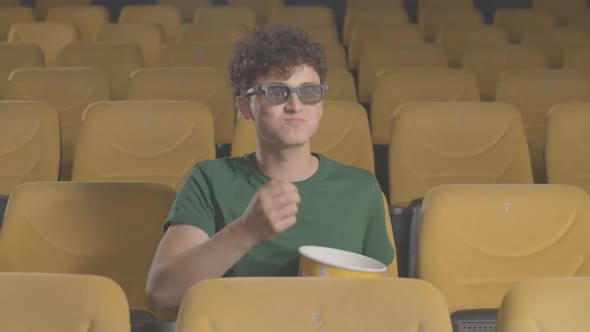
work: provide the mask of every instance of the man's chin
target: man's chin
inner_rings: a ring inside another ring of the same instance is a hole
[[[295,139],[291,138],[293,139],[287,139],[283,140],[278,144],[281,148],[286,149],[299,148],[304,146],[309,143],[309,139]]]

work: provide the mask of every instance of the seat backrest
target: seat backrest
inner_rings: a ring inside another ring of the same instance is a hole
[[[0,7],[0,41],[6,41],[11,27],[15,23],[30,22],[34,22],[35,20],[33,9],[29,7],[19,6],[13,7]]]
[[[348,49],[348,59],[349,69],[358,69],[362,57],[368,48],[376,46],[398,46],[401,44],[419,44],[424,42],[419,30],[417,26],[409,24],[401,25],[380,25],[366,24],[358,23],[351,32]]]
[[[235,43],[245,37],[248,33],[248,29],[246,26],[238,24],[228,24],[206,23],[188,23],[180,26],[176,41],[183,43],[184,42],[214,42]]]
[[[579,11],[572,13],[568,15],[568,26],[576,27],[581,28],[587,31],[588,32],[590,32],[590,13],[586,10],[582,11]]]
[[[162,28],[166,36],[165,40],[170,41],[175,41],[182,20],[177,7],[170,5],[130,5],[123,7],[120,13],[118,23],[131,23],[138,22],[156,24]]]
[[[333,44],[324,45],[324,51],[329,69],[331,70],[335,68],[342,68],[347,69],[346,51],[343,46],[339,43],[331,43]]]
[[[540,69],[547,68],[547,62],[542,52],[532,47],[523,45],[505,45],[503,46],[475,46],[465,51],[462,63],[462,68],[471,71],[476,77],[482,100],[489,101],[495,100],[498,75],[503,72],[518,69]]]
[[[238,157],[250,153],[257,151],[257,133],[255,127],[252,120],[246,119],[240,114],[237,115],[235,128],[234,135],[234,141],[231,147],[231,156]]]
[[[563,66],[564,68],[577,69],[584,70],[590,72],[590,46],[585,47],[579,47],[573,48],[566,50],[564,55]]]
[[[0,168],[3,172],[0,176],[0,196],[8,196],[16,186],[26,182],[51,181],[57,181],[59,177],[60,157],[60,141],[59,122],[57,113],[51,105],[44,102],[30,101],[1,101],[0,106],[0,148],[3,152],[0,156]]]
[[[590,277],[554,277],[552,278],[539,278],[523,281],[510,288],[503,299],[498,316],[497,332],[529,332],[538,331],[539,327],[548,332],[563,331],[581,332],[590,329],[590,318],[587,313],[587,303],[590,296]]]
[[[590,276],[590,266],[585,259],[590,253],[586,234],[590,231],[590,198],[584,190],[573,186],[553,185],[494,185],[487,185],[450,185],[437,187],[428,192],[423,202],[418,235],[418,277],[433,284],[444,294],[451,312],[468,309],[489,308],[498,308],[505,293],[515,282],[537,277],[562,276]]]
[[[192,22],[194,13],[197,8],[211,6],[213,2],[210,0],[157,0],[157,4],[162,5],[172,5],[178,8],[179,13],[181,14],[182,20],[184,23]]]
[[[586,175],[590,165],[590,103],[564,103],[553,107],[549,113],[546,120],[545,137],[545,145],[544,158],[546,167],[547,183],[576,185],[590,193],[590,179]]]
[[[358,103],[346,101],[325,101],[323,107],[323,113],[318,130],[311,140],[311,146],[312,150],[322,153],[329,157],[342,163],[366,169],[374,173],[374,165],[373,150],[370,135],[369,124],[366,110]]]
[[[108,23],[110,19],[109,14],[106,8],[102,6],[71,6],[67,7],[52,7],[47,14],[46,22],[65,22],[74,24],[78,31],[79,39],[85,42],[89,42],[93,41],[95,36],[103,25]]]
[[[3,0],[0,4],[0,8],[12,7],[21,6],[21,0]]]
[[[280,331],[291,332],[320,328],[328,332],[338,331],[343,332],[365,330],[378,332],[414,329],[418,326],[420,331],[426,332],[433,331],[448,332],[452,331],[447,308],[444,299],[436,289],[427,283],[419,280],[391,278],[284,278],[230,278],[209,280],[198,283],[189,290],[181,305],[177,330],[179,332],[195,331],[210,332],[214,331],[225,332],[237,329],[249,331]],[[231,296],[232,301],[222,301]],[[404,307],[404,310],[391,310]]]
[[[220,6],[220,7],[213,6],[211,7],[203,7],[199,8],[194,12],[193,23],[201,23],[221,25],[234,25],[236,24],[245,26],[249,30],[253,29],[256,25],[256,18],[255,13],[251,8],[243,7]]]
[[[5,100],[27,100],[32,101],[39,100],[51,103],[58,112],[60,121],[61,141],[62,149],[60,179],[65,180],[70,179],[73,152],[77,139],[81,123],[82,115],[87,106],[96,101],[110,100],[110,88],[106,74],[97,68],[61,68],[24,68],[16,70],[11,75],[5,93]]]
[[[511,103],[520,110],[523,120],[526,133],[532,162],[534,178],[536,183],[545,183],[546,179],[543,156],[546,116],[551,108],[559,103],[590,101],[590,80],[581,72],[574,70],[556,70],[544,69],[532,70],[515,70],[499,76],[497,87],[496,100]]]
[[[16,69],[26,67],[43,67],[43,53],[38,44],[32,43],[0,43],[0,54],[2,54],[2,61],[0,61],[0,96],[3,96],[10,74]]]
[[[357,24],[367,25],[365,24],[382,25],[404,25],[409,23],[409,19],[406,11],[400,6],[395,6],[396,1],[389,1],[392,5],[392,7],[377,7],[355,8],[347,8],[344,19],[342,38],[343,45],[348,45],[352,30],[356,29]]]
[[[312,151],[323,154],[330,158],[345,164],[374,171],[373,152],[366,111],[360,104],[346,101],[324,101],[322,118],[317,132],[311,139],[311,145]],[[237,120],[234,143],[231,152],[232,156],[239,156],[256,151],[256,132],[253,122],[240,116]]]
[[[35,0],[35,12],[37,19],[41,21],[45,20],[48,13],[51,8],[58,7],[84,6],[90,6],[92,1],[90,0]]]
[[[494,24],[503,28],[507,33],[509,38],[512,43],[521,43],[525,32],[527,31],[544,30],[548,30],[554,28],[556,24],[552,15],[545,12],[528,9],[512,9],[500,8],[495,11]]]
[[[186,100],[201,101],[208,106],[212,114],[215,131],[215,142],[219,144],[230,144],[233,140],[234,117],[235,118],[233,93],[226,76],[221,72],[213,68],[143,68],[134,72],[131,76],[126,96],[126,100]]]
[[[315,41],[322,45],[330,45],[339,43],[338,30],[334,24],[301,24],[299,27],[304,31]]]
[[[215,150],[211,112],[204,103],[187,101],[121,101],[94,103],[86,110],[75,153],[72,177],[72,181],[138,181],[160,183],[178,189],[186,176],[198,161],[215,158]]]
[[[391,128],[391,120],[397,108],[402,104],[409,102],[422,102],[479,101],[479,93],[474,75],[467,71],[456,69],[392,69],[381,72],[377,79],[373,94],[371,112],[371,124],[373,144],[386,145],[390,144]]]
[[[389,148],[389,191],[392,205],[407,208],[413,200],[422,198],[433,187],[444,184],[476,183],[532,183],[532,171],[525,133],[519,111],[513,105],[498,103],[461,102],[447,103],[407,103],[398,108],[392,122],[392,133]]]
[[[96,36],[95,41],[104,42],[104,41],[113,42],[123,42],[136,44],[138,46],[142,49],[144,60],[146,65],[152,65],[154,62],[160,51],[161,46],[165,39],[165,35],[163,29],[156,24],[140,22],[136,22],[132,23],[105,24]]]
[[[258,24],[263,24],[268,22],[269,16],[272,9],[274,8],[283,6],[283,0],[228,0],[227,4],[230,7],[246,7],[251,9],[254,13]]]
[[[83,328],[90,332],[129,332],[130,328],[129,310],[125,295],[120,286],[113,281],[104,277],[81,275],[34,273],[0,273],[0,290],[2,297],[0,304],[0,329],[7,331],[75,331]]]
[[[580,28],[570,27],[559,27],[548,31],[538,30],[529,30],[524,33],[523,38],[523,43],[539,49],[545,56],[550,67],[555,68],[561,68],[563,64],[563,59],[566,49],[578,47],[590,47],[590,36],[587,32]]]
[[[467,28],[480,27],[484,25],[484,21],[481,12],[477,9],[472,8],[456,9],[450,9],[447,7],[442,8],[433,8],[426,10],[420,12],[418,18],[418,24],[426,41],[434,42],[440,30],[444,27],[458,27]]]
[[[568,23],[569,14],[583,12],[588,12],[588,3],[584,0],[564,0],[557,3],[551,0],[533,0],[533,8],[536,10],[545,11],[553,15],[558,25],[567,25]]]
[[[443,2],[435,0],[421,0],[418,4],[418,12],[422,11],[436,9],[473,9],[474,7],[473,1],[469,0],[446,0]]]
[[[334,26],[336,24],[334,14],[331,8],[326,6],[303,6],[285,6],[272,8],[269,15],[269,23],[286,23],[298,25],[310,25],[308,24],[330,25]]]
[[[148,310],[145,292],[146,278],[155,252],[163,233],[162,227],[176,194],[172,188],[162,184],[133,182],[40,182],[21,185],[11,194],[0,234],[0,271],[86,274],[103,276],[114,280],[124,289],[130,308]]]
[[[323,84],[328,85],[329,88],[324,97],[324,100],[335,100],[357,102],[356,86],[353,75],[345,68],[330,68]]]
[[[55,66],[59,52],[65,45],[78,41],[78,33],[75,26],[71,23],[49,23],[45,22],[41,23],[17,23],[13,24],[10,30],[8,38],[8,42],[29,42],[38,44],[43,51],[44,57],[44,62],[46,66]]]
[[[405,6],[403,0],[347,0],[346,3],[346,10],[355,9],[359,9],[382,8],[394,8],[401,9]]]
[[[449,59],[449,63],[451,67],[461,67],[461,63],[466,49],[479,46],[490,46],[494,47],[508,45],[508,39],[506,33],[500,27],[483,25],[483,26],[468,28],[454,27],[443,27],[439,32],[436,38],[436,43],[440,46],[444,48]]]
[[[359,100],[364,103],[370,103],[372,98],[376,80],[379,73],[384,69],[403,68],[448,68],[448,59],[443,48],[424,43],[425,44],[405,44],[394,46],[381,46],[375,45],[365,48],[360,60],[360,64],[358,72],[359,86]]]
[[[93,43],[75,43],[65,46],[60,52],[57,62],[59,66],[66,67],[91,67],[100,69],[108,76],[111,87],[112,99],[124,99],[130,74],[135,70],[144,66],[143,54],[140,48],[136,44],[117,42],[97,42]]]
[[[167,44],[163,46],[156,60],[153,65],[155,67],[212,67],[217,69],[223,73],[227,73],[228,64],[235,52],[235,46],[233,43],[221,42],[192,42],[188,43],[183,43]]]

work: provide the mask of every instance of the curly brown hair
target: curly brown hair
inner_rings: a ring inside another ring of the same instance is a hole
[[[235,94],[240,95],[253,86],[256,78],[260,74],[265,75],[275,70],[289,78],[292,68],[305,64],[311,66],[318,74],[323,84],[327,71],[327,63],[323,48],[320,44],[311,39],[309,35],[298,27],[288,24],[280,24],[276,23],[264,25],[255,29],[245,38],[237,43],[234,57],[229,61],[229,77]]]

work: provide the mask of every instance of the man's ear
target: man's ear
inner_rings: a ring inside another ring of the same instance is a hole
[[[248,97],[242,96],[237,96],[236,100],[236,104],[241,115],[246,119],[251,119],[253,118],[253,114],[252,109],[250,104],[250,100]]]

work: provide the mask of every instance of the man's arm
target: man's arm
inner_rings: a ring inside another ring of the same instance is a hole
[[[210,238],[205,231],[195,226],[177,224],[170,226],[161,241],[154,258],[148,277],[146,288],[149,306],[156,311],[164,311],[177,308],[187,290],[194,284],[202,280],[221,277],[253,246],[269,239],[285,231],[295,224],[297,209],[300,199],[297,189],[293,184],[271,181],[258,190],[241,216]]]
[[[369,220],[365,236],[363,248],[363,254],[378,260],[386,265],[390,265],[393,261],[395,254],[393,246],[393,240],[390,236],[388,230],[387,219],[385,215],[386,212],[384,204],[384,197],[376,180],[375,179],[369,204]]]
[[[211,238],[200,228],[190,225],[177,224],[169,227],[160,243],[148,276],[147,289],[148,300],[150,307],[157,311],[163,311],[175,308],[179,305],[185,293],[192,285],[201,280],[219,277],[226,273],[255,243],[244,233],[239,223],[232,223]]]

